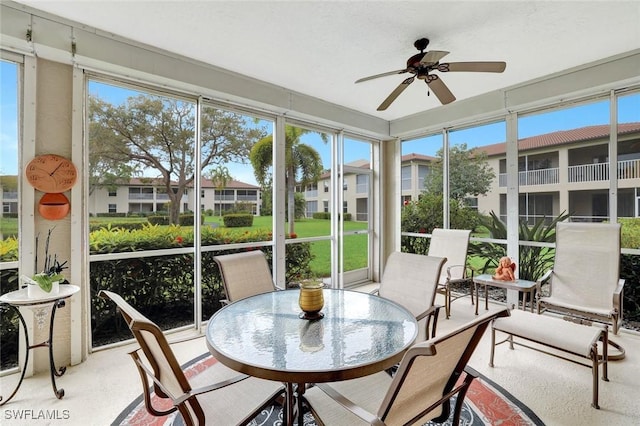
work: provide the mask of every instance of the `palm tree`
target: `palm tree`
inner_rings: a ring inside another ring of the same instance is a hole
[[[294,191],[297,182],[303,186],[317,182],[323,170],[320,154],[312,147],[301,142],[301,136],[312,131],[287,125],[285,129],[285,180],[287,192],[288,208],[288,225],[290,234],[294,233],[295,205]],[[251,149],[250,158],[257,181],[264,187],[271,181],[269,172],[273,162],[272,152],[273,144],[273,135],[269,135],[258,141]],[[322,140],[327,143],[327,135],[320,133]]]
[[[220,165],[215,169],[210,171],[209,178],[214,185],[215,189],[219,190],[220,196],[220,217],[222,217],[222,192],[228,183],[232,178],[227,167]],[[215,202],[215,195],[214,197],[214,204]]]

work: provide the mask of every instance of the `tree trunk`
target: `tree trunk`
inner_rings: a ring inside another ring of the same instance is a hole
[[[170,191],[169,196],[170,201],[169,210],[169,215],[170,223],[173,224],[178,225],[179,223],[180,205],[181,193],[173,193],[173,191]]]
[[[293,234],[295,226],[294,221],[295,223],[295,184],[293,179],[289,179],[287,183],[288,210],[287,213],[289,234]]]

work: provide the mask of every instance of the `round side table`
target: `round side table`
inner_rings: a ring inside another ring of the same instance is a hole
[[[66,305],[64,300],[69,298],[80,290],[78,286],[67,284],[63,284],[59,286],[59,293],[36,298],[28,297],[27,288],[23,288],[0,296],[0,307],[3,309],[14,309],[17,313],[20,321],[24,330],[26,348],[24,362],[19,381],[13,391],[6,400],[0,395],[0,406],[4,405],[12,399],[19,389],[24,378],[29,357],[30,350],[41,347],[49,347],[49,355],[50,373],[52,385],[56,398],[61,399],[64,395],[64,389],[57,389],[55,378],[63,375],[66,371],[66,367],[56,368],[53,355],[53,334],[55,315],[57,309]],[[48,339],[41,343],[31,345],[25,320],[19,308],[25,306],[33,306],[35,311],[36,323],[41,328],[45,326],[45,320],[50,308],[51,314],[49,324],[49,332]]]

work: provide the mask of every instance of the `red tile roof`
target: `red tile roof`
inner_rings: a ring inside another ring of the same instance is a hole
[[[610,126],[608,125],[597,125],[549,133],[521,139],[517,142],[519,151],[524,151],[546,147],[559,145],[581,141],[586,141],[606,138],[609,134]],[[501,143],[483,146],[475,148],[484,152],[489,156],[504,154],[506,151],[506,143]],[[618,134],[627,134],[636,132],[640,132],[640,122],[635,122],[631,123],[623,123],[618,125]]]
[[[418,160],[421,161],[434,161],[438,159],[438,158],[431,156],[420,154],[415,153],[412,153],[404,155],[401,158],[401,162],[404,163],[408,161]]]

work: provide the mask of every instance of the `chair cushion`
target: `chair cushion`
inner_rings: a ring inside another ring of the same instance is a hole
[[[518,310],[512,310],[510,317],[498,318],[493,321],[493,329],[518,336],[543,344],[563,350],[570,353],[590,358],[592,345],[598,341],[602,333],[603,327],[599,325],[593,326],[582,325],[545,315],[536,314]]]

